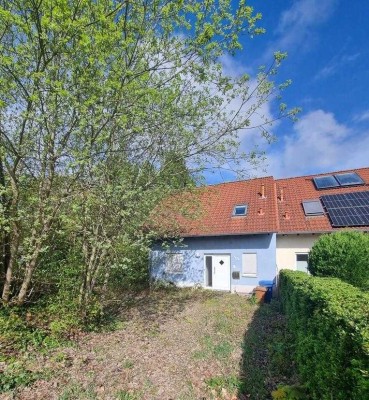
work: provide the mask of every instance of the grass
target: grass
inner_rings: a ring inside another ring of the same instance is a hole
[[[54,398],[62,400],[107,398],[129,400],[173,398],[178,400],[219,399],[268,399],[277,388],[278,384],[282,385],[277,395],[295,382],[282,376],[288,371],[290,359],[285,358],[286,349],[282,318],[274,306],[259,306],[242,296],[202,290],[166,288],[127,296],[121,303],[120,309],[112,319],[111,330],[99,330],[94,333],[84,335],[82,341],[78,341],[72,346],[58,348],[46,357],[48,367],[55,372],[47,381],[38,381],[37,391],[31,386],[37,375],[31,375],[19,378],[23,382],[15,382],[11,389],[20,384],[26,386],[17,390],[18,399],[25,400],[31,395],[33,399]],[[103,388],[98,382],[108,382]],[[65,386],[66,381],[72,382]]]
[[[217,376],[206,379],[206,383],[209,388],[216,392],[217,396],[222,395],[222,392],[230,393],[234,393],[238,391],[243,391],[243,383],[241,379],[236,375],[229,376]]]
[[[121,390],[117,392],[115,396],[115,399],[120,400],[140,400],[141,398],[141,396],[137,394],[129,392],[124,390]]]
[[[134,364],[134,362],[128,359],[127,359],[123,361],[122,366],[122,367],[126,369],[130,369],[133,368]]]
[[[97,393],[95,392],[94,388],[90,385],[86,388],[84,388],[81,384],[77,383],[71,383],[71,384],[67,386],[67,387],[59,397],[58,400],[94,400],[98,399]]]
[[[242,387],[239,391],[239,395],[246,395],[251,399],[259,400],[271,399],[273,390],[275,392],[278,387],[282,388],[277,394],[283,393],[285,387],[287,392],[289,387],[299,387],[293,360],[293,351],[286,325],[285,317],[279,312],[279,302],[273,302],[269,305],[263,305],[255,312],[252,320],[245,334],[242,347],[243,351],[241,366]],[[286,396],[284,399],[295,398]]]

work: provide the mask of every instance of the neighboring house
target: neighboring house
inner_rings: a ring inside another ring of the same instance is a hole
[[[369,168],[284,179],[276,179],[270,177],[220,184],[199,189],[193,207],[200,210],[194,218],[174,214],[176,200],[171,201],[172,208],[167,206],[164,213],[157,212],[158,220],[164,226],[166,220],[176,220],[177,229],[182,240],[178,244],[169,246],[158,242],[153,248],[151,254],[151,275],[153,279],[169,281],[181,286],[200,286],[213,289],[249,293],[264,280],[275,281],[280,269],[287,268],[306,271],[308,254],[313,244],[320,234],[348,228],[369,231]]]

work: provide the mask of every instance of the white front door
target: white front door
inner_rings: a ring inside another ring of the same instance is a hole
[[[214,255],[205,255],[205,286],[210,287],[217,290],[230,290],[230,255],[221,255],[218,254]]]

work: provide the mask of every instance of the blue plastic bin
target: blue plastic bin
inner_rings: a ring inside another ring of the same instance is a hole
[[[260,282],[259,280],[259,285],[264,287],[268,289],[267,290],[264,301],[269,304],[272,298],[273,290],[273,281],[271,280],[261,280]]]

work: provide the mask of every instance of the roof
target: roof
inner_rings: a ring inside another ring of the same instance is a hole
[[[172,197],[166,201],[160,210],[156,210],[154,220],[156,226],[160,225],[164,231],[171,231],[183,237],[234,235],[274,233],[308,233],[329,232],[341,229],[332,227],[327,214],[316,216],[305,216],[302,205],[302,201],[318,199],[323,195],[356,192],[369,190],[369,168],[356,169],[282,179],[276,179],[268,177],[219,184],[195,189],[193,192]],[[366,184],[359,186],[340,187],[331,189],[317,190],[312,180],[313,177],[356,171]],[[234,206],[247,204],[248,208],[246,216],[233,216]],[[369,229],[369,227],[361,227],[356,229]]]
[[[278,233],[289,233],[328,232],[340,230],[343,228],[333,228],[327,215],[306,217],[301,203],[306,200],[319,199],[321,196],[335,194],[351,193],[369,190],[369,168],[362,168],[349,170],[329,172],[322,174],[311,175],[284,179],[279,179],[275,180],[277,196],[277,200],[279,227]],[[313,177],[343,173],[356,172],[363,180],[366,184],[359,186],[339,187],[337,188],[317,190],[312,180]],[[283,192],[283,201],[281,201],[281,189]],[[362,227],[354,229],[366,229]]]

